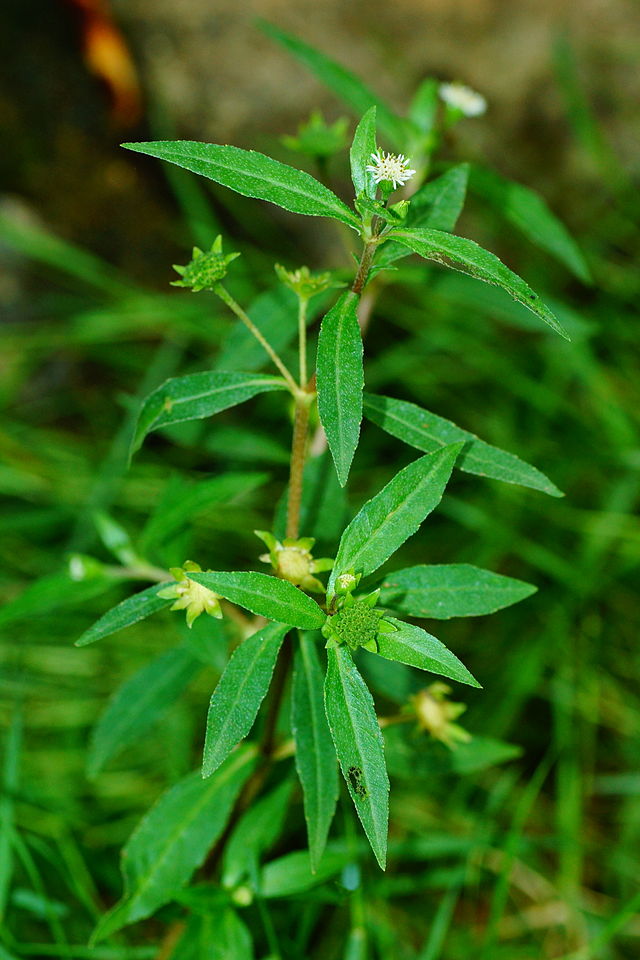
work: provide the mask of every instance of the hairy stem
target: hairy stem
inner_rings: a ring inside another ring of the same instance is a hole
[[[356,277],[352,286],[352,292],[359,295],[361,294],[365,286],[371,266],[377,243],[377,241],[368,241],[365,245],[360,261]]]
[[[309,416],[309,407],[312,394],[308,394],[304,399],[296,398],[296,403],[290,465],[290,474],[286,531],[286,538],[297,539],[299,535],[299,526],[303,484],[303,474],[305,461]]]
[[[308,381],[307,367],[306,323],[308,302],[308,298],[299,297],[298,321],[299,343],[299,376],[300,386],[304,388]]]
[[[286,381],[292,393],[295,395],[299,392],[299,388],[290,372],[280,357],[246,313],[235,300],[221,284],[216,284],[214,291],[245,325],[252,334],[261,345],[271,359]]]

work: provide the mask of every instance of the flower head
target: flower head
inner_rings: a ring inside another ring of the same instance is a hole
[[[209,252],[205,252],[194,246],[191,260],[186,266],[174,265],[173,269],[181,276],[181,280],[173,281],[171,285],[189,288],[194,292],[205,290],[211,290],[226,276],[228,264],[238,257],[241,253],[235,252],[224,256],[222,250],[222,238],[220,234],[215,240]]]
[[[301,588],[313,592],[324,592],[325,587],[313,574],[331,569],[333,565],[333,560],[329,558],[314,559],[311,552],[316,540],[312,538],[301,538],[297,540],[286,538],[281,542],[270,532],[256,530],[255,534],[262,540],[269,549],[268,553],[261,555],[259,559],[263,562],[271,564],[280,577]]]
[[[440,83],[438,90],[439,98],[449,107],[460,112],[467,117],[476,117],[484,114],[487,108],[487,101],[482,95],[465,85],[458,83]]]
[[[182,567],[170,568],[176,582],[158,591],[157,596],[166,599],[175,599],[175,603],[171,606],[170,610],[186,610],[186,619],[188,627],[191,628],[194,621],[200,614],[205,613],[218,619],[222,619],[222,613],[219,602],[221,597],[217,594],[187,577],[189,572],[201,572],[201,567],[193,561],[186,561]]]
[[[336,612],[328,616],[322,628],[322,634],[327,640],[327,647],[344,643],[354,650],[360,647],[374,653],[378,651],[377,637],[381,633],[388,633],[397,631],[396,626],[384,619],[385,611],[375,607],[381,591],[379,589],[367,595],[355,597],[350,590],[339,597]]]
[[[447,699],[452,689],[446,684],[439,681],[421,690],[409,699],[408,711],[415,714],[420,729],[426,732],[449,747],[454,748],[457,742],[469,742],[472,738],[467,731],[454,722],[466,709],[466,704],[452,702]]]
[[[303,266],[293,271],[288,270],[280,264],[275,264],[274,268],[280,282],[286,286],[302,299],[308,300],[313,296],[331,288],[345,286],[340,282],[336,281],[330,272],[318,273],[312,273],[307,266]]]
[[[402,155],[396,155],[379,150],[371,154],[372,163],[366,166],[366,171],[371,172],[375,183],[378,184],[384,182],[391,183],[394,190],[399,185],[403,185],[410,180],[416,171],[409,168],[410,159]]]

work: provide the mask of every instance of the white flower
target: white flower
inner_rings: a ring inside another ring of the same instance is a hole
[[[441,83],[438,90],[440,98],[449,106],[460,111],[465,117],[476,117],[484,114],[487,108],[487,100],[479,93],[467,86],[459,83]]]
[[[379,150],[371,154],[372,164],[367,165],[366,170],[374,174],[374,180],[376,184],[386,181],[392,182],[394,190],[399,185],[404,185],[417,171],[408,168],[410,160],[402,155],[396,155]]]

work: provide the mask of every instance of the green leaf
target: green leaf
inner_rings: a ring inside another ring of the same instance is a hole
[[[363,193],[372,200],[375,196],[377,188],[371,173],[365,169],[371,162],[371,156],[376,150],[376,106],[372,106],[363,116],[356,128],[350,152],[351,175],[356,197]]]
[[[537,588],[530,584],[467,564],[452,564],[448,565],[421,565],[398,571],[387,576],[383,582],[379,603],[412,617],[442,619],[490,614],[520,601],[535,593]]]
[[[229,889],[233,889],[249,876],[253,876],[262,854],[272,846],[279,838],[285,819],[289,814],[289,804],[293,784],[291,779],[286,779],[260,800],[253,803],[243,815],[225,847],[223,862],[222,887]]]
[[[503,217],[511,223],[529,240],[564,264],[578,279],[588,284],[592,283],[591,273],[582,253],[562,222],[554,215],[545,202],[537,193],[486,168],[474,165],[471,172],[470,188],[479,196],[486,201]]]
[[[462,776],[474,774],[490,767],[505,763],[517,758],[524,754],[521,746],[494,739],[474,736],[469,742],[457,744],[456,749],[450,752],[450,760],[453,771]]]
[[[439,85],[438,81],[433,78],[426,78],[420,85],[411,101],[408,115],[410,120],[424,133],[429,133],[433,128],[439,105],[438,89]]]
[[[390,617],[385,618],[398,629],[392,633],[380,633],[378,637],[378,654],[386,659],[399,662],[465,683],[475,687],[481,686],[462,663],[444,644],[421,628]]]
[[[389,773],[394,777],[405,779],[415,787],[417,782],[422,781],[430,785],[435,777],[450,776],[469,776],[496,765],[508,762],[523,754],[522,748],[502,741],[475,736],[468,742],[457,743],[455,749],[447,749],[439,742],[413,729],[407,729],[407,725],[387,726],[384,731],[385,751]]]
[[[157,594],[162,585],[156,583],[155,585],[129,597],[106,613],[95,623],[75,642],[75,646],[85,646],[127,627],[170,605],[172,601],[158,597]]]
[[[145,399],[139,412],[132,444],[132,452],[138,449],[148,433],[168,425],[208,417],[241,403],[260,393],[288,388],[285,381],[279,377],[253,373],[249,374],[230,372],[208,371],[169,379]]]
[[[454,443],[437,452],[420,458],[401,470],[378,494],[364,505],[343,533],[327,591],[329,598],[333,596],[336,578],[351,568],[365,576],[373,572],[387,560],[406,540],[416,532],[423,521],[440,502],[462,444]]]
[[[237,913],[229,908],[211,911],[202,916],[194,915],[189,918],[186,928],[175,948],[170,955],[170,960],[235,960],[253,960],[254,952],[250,932]]]
[[[433,452],[445,445],[460,441],[466,442],[456,463],[459,469],[465,472],[535,489],[556,497],[563,497],[562,492],[540,471],[514,455],[481,441],[478,437],[447,420],[409,402],[372,394],[364,393],[364,415],[388,433],[413,447],[426,452]]]
[[[255,765],[255,749],[246,747],[235,752],[211,779],[203,780],[199,772],[193,772],[179,782],[161,797],[141,821],[124,848],[122,858],[125,891],[122,900],[102,918],[93,936],[93,943],[100,941],[124,926],[146,917],[170,900],[188,881],[193,873],[204,861],[211,847],[222,833],[235,800]]]
[[[87,769],[89,777],[94,777],[115,754],[145,733],[170,705],[174,703],[188,683],[203,667],[184,647],[168,651],[131,676],[116,692],[94,728],[88,752]]]
[[[240,194],[273,203],[291,212],[304,215],[328,217],[343,222],[359,232],[359,221],[355,214],[330,190],[309,174],[253,150],[248,151],[234,146],[188,141],[160,141],[154,142],[121,144],[125,148],[174,163],[223,185]]]
[[[438,230],[423,227],[413,229],[395,230],[389,235],[393,240],[404,245],[424,258],[434,260],[446,266],[471,275],[485,282],[499,286],[517,301],[523,304],[565,339],[570,339],[553,314],[527,284],[495,255],[485,250],[473,241]]]
[[[19,794],[21,758],[23,741],[23,719],[22,706],[15,702],[11,724],[7,726],[3,741],[4,752],[2,773],[0,779],[0,923],[4,925],[10,896],[14,866],[13,860],[14,834],[16,827],[15,807]]]
[[[331,733],[342,772],[355,807],[380,867],[385,870],[387,840],[389,783],[385,765],[383,741],[372,696],[356,668],[348,649],[344,645],[328,648],[328,667],[325,684],[325,707]]]
[[[297,771],[303,790],[304,808],[308,834],[311,869],[313,873],[317,871],[326,843],[329,830],[335,811],[339,790],[335,752],[325,715],[322,691],[323,675],[317,652],[317,645],[312,636],[301,633],[299,648],[295,655],[292,690],[291,723],[296,749],[295,758]]]
[[[290,626],[277,623],[271,623],[242,642],[232,655],[212,695],[208,712],[202,771],[203,777],[209,777],[216,771],[236,745],[250,732],[261,704],[268,690],[278,653]]]
[[[292,897],[305,892],[337,875],[353,860],[352,854],[344,849],[335,849],[328,847],[318,870],[312,874],[309,865],[308,851],[294,851],[266,864],[261,873],[259,889],[260,896],[266,898]]]
[[[141,549],[146,552],[154,550],[192,526],[205,511],[215,509],[218,504],[235,504],[269,479],[267,473],[243,473],[229,472],[193,484],[174,477],[168,482],[154,511],[143,531],[141,541]]]
[[[346,484],[352,460],[358,443],[362,416],[362,395],[364,383],[362,338],[356,312],[359,299],[353,292],[345,292],[323,319],[319,335],[317,357],[317,376],[318,410],[327,438],[341,486]]]
[[[113,587],[114,579],[99,572],[101,564],[89,557],[88,563],[95,564],[97,574],[78,580],[67,571],[48,574],[33,581],[13,599],[4,603],[0,609],[0,626],[20,620],[31,620],[64,608],[83,607],[87,601],[105,592]]]
[[[242,571],[238,572],[220,572],[190,573],[188,577],[258,615],[303,629],[320,629],[326,618],[318,604],[299,589],[287,581],[263,573]]]
[[[454,229],[465,202],[470,167],[468,163],[462,163],[452,167],[440,176],[428,182],[412,196],[407,226],[426,227],[449,232]]]
[[[450,232],[454,229],[465,202],[469,172],[469,164],[463,163],[453,167],[440,176],[430,181],[420,188],[412,198],[406,223],[409,228],[426,227]],[[376,267],[385,266],[410,255],[405,245],[392,242],[383,243],[375,259]]]
[[[394,114],[384,102],[352,73],[316,49],[270,23],[261,20],[259,24],[264,32],[279,43],[312,71],[328,88],[348,105],[358,115],[362,115],[374,105],[377,109],[377,118],[379,128],[393,145],[402,151],[406,138],[406,122]]]

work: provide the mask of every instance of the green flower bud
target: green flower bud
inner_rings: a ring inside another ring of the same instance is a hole
[[[70,578],[75,581],[82,581],[88,579],[94,579],[105,575],[107,569],[102,562],[90,556],[81,554],[71,554],[68,559],[68,570]]]
[[[289,271],[280,264],[275,264],[274,268],[279,280],[299,297],[308,300],[313,296],[332,288],[340,288],[346,284],[335,280],[330,272],[312,274],[307,266],[303,266],[294,271]]]
[[[174,577],[176,582],[158,591],[157,596],[167,599],[174,599],[175,603],[171,606],[170,610],[185,610],[187,624],[190,629],[195,619],[203,613],[205,613],[218,619],[222,619],[222,611],[219,603],[221,596],[200,584],[190,579],[187,574],[191,572],[201,572],[201,567],[193,561],[186,561],[182,567],[171,568],[170,572]]]
[[[302,538],[295,540],[287,538],[282,542],[278,541],[271,532],[255,530],[255,534],[262,540],[269,549],[269,553],[261,555],[259,559],[263,562],[270,563],[279,576],[283,579],[310,592],[324,592],[324,585],[312,574],[330,570],[333,564],[333,560],[329,558],[314,559],[310,551],[316,541],[312,538]]]
[[[439,680],[409,698],[409,703],[404,710],[415,715],[419,728],[452,749],[455,748],[457,742],[468,742],[472,739],[468,731],[453,722],[466,710],[466,704],[448,701],[448,696],[451,692],[451,687]]]
[[[209,252],[205,252],[194,246],[191,260],[186,266],[174,265],[174,270],[179,273],[182,279],[177,281],[172,281],[171,285],[189,288],[194,292],[205,290],[213,290],[218,283],[226,276],[228,264],[238,257],[241,253],[235,252],[224,256],[222,250],[222,236],[217,236]]]

